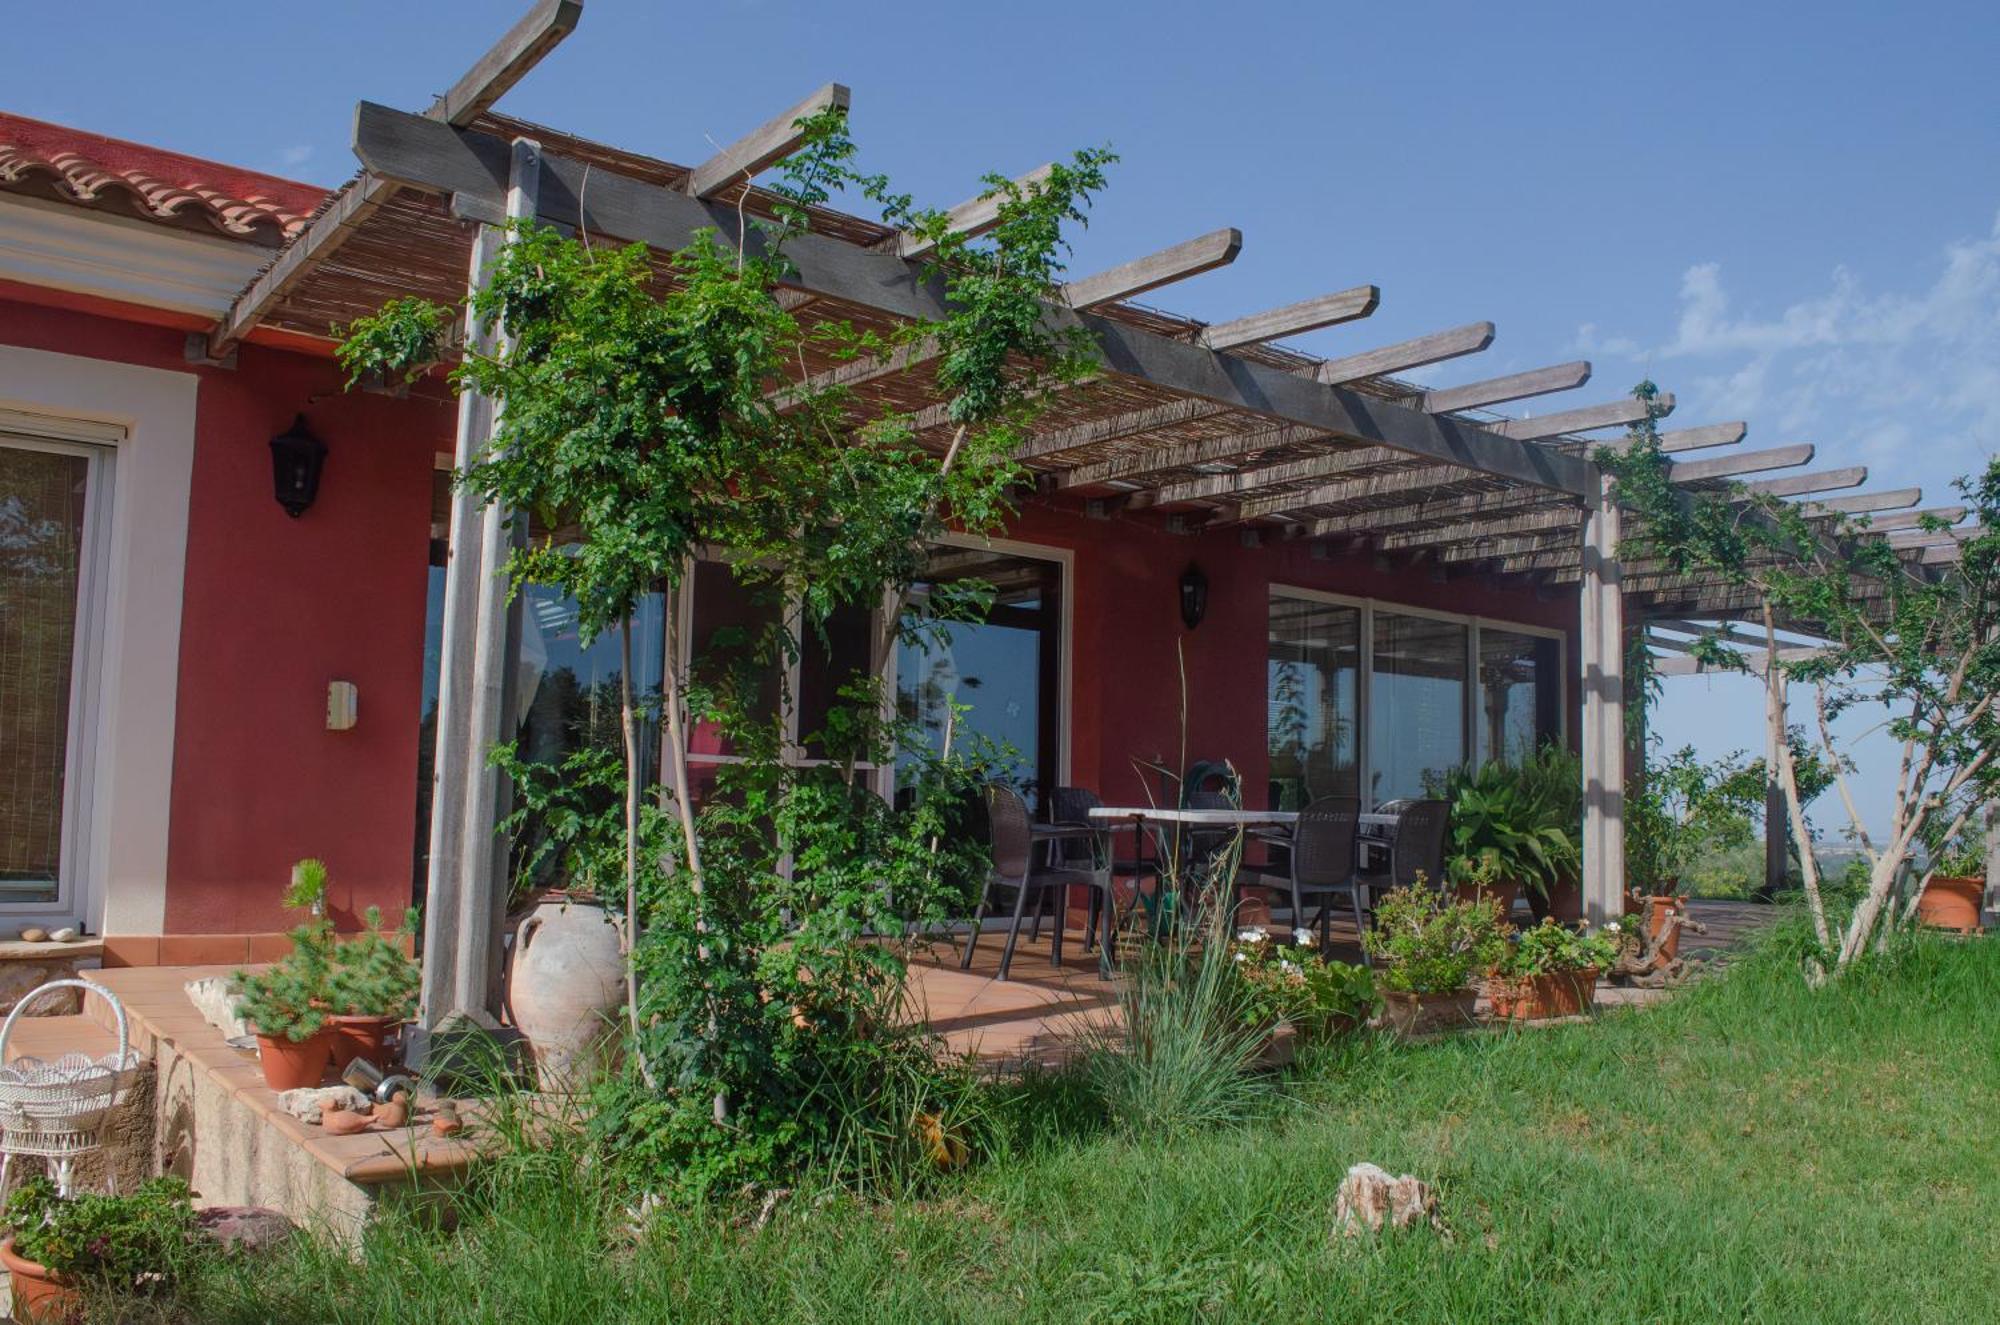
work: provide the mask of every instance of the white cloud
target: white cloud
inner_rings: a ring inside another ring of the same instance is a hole
[[[313,154],[313,147],[309,145],[293,145],[281,149],[276,156],[282,168],[295,168],[305,163]]]
[[[1873,290],[1849,267],[1834,269],[1823,291],[1789,302],[1772,315],[1739,308],[1719,263],[1690,266],[1682,278],[1677,318],[1670,334],[1650,349],[1632,335],[1607,335],[1593,324],[1580,327],[1575,340],[1583,351],[1658,366],[1654,375],[1680,398],[1675,422],[1690,424],[1739,418],[1749,420],[1755,445],[1807,440],[1819,445],[1819,464],[1871,463],[1876,485],[1923,482],[1933,500],[1945,498],[1947,479],[1977,467],[2000,446],[2000,216],[1988,235],[1947,245],[1941,257],[1915,264],[1905,288]]]

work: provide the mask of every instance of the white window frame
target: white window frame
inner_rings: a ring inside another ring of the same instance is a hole
[[[1560,629],[1404,604],[1389,600],[1361,597],[1273,582],[1268,585],[1268,595],[1358,610],[1360,654],[1356,687],[1356,737],[1357,783],[1364,811],[1373,810],[1370,782],[1372,746],[1370,723],[1374,666],[1376,613],[1426,618],[1466,626],[1466,668],[1461,721],[1462,740],[1466,760],[1478,759],[1480,634],[1483,628],[1555,640],[1557,647],[1557,740],[1568,742],[1569,686],[1566,633]],[[1268,742],[1268,699],[1266,717]]]
[[[26,415],[0,409],[0,447],[78,457],[86,460],[83,536],[80,550],[65,752],[64,784],[55,899],[0,900],[0,915],[12,920],[43,920],[56,925],[82,924],[93,912],[95,867],[93,845],[104,684],[103,670],[117,448],[126,438],[125,429],[114,424]]]

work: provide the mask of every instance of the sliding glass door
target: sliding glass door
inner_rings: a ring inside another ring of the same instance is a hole
[[[100,498],[108,476],[109,452],[101,448],[0,434],[0,755],[0,907],[24,911],[79,910],[85,808],[81,803],[94,714],[87,677],[95,652],[92,646]]]
[[[1270,763],[1269,804],[1291,810],[1324,796],[1358,796],[1366,807],[1423,794],[1429,778],[1470,761],[1517,760],[1545,741],[1563,739],[1563,646],[1559,632],[1285,589],[1270,595],[1267,658],[1267,747]]]

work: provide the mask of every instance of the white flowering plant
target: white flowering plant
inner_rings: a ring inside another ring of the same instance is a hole
[[[1508,952],[1498,966],[1501,975],[1522,978],[1566,972],[1609,969],[1616,961],[1620,950],[1620,925],[1616,920],[1595,931],[1586,926],[1573,928],[1551,918],[1520,933],[1510,942]]]
[[[1302,1035],[1315,1036],[1359,1025],[1374,1012],[1377,1002],[1372,975],[1368,967],[1323,959],[1308,931],[1300,930],[1284,942],[1259,925],[1241,929],[1229,946],[1228,959],[1237,979],[1239,1012],[1245,1024],[1267,1029],[1288,1022]]]

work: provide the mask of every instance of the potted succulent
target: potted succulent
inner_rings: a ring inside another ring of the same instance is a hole
[[[1386,1025],[1406,1037],[1471,1024],[1477,993],[1470,982],[1475,973],[1491,970],[1505,952],[1505,925],[1497,902],[1489,897],[1467,900],[1443,894],[1420,879],[1415,885],[1390,891],[1376,903],[1376,923],[1364,937],[1364,947],[1380,969]]]
[[[1580,769],[1574,754],[1552,742],[1516,764],[1494,760],[1475,768],[1458,768],[1432,780],[1431,794],[1450,803],[1451,813],[1445,872],[1462,899],[1495,898],[1504,918],[1524,891],[1534,898],[1546,899],[1560,880],[1575,877],[1581,849]]]
[[[51,1179],[40,1175],[27,1179],[7,1198],[3,1218],[7,1236],[0,1243],[0,1260],[10,1272],[13,1317],[29,1325],[52,1325],[83,1320],[85,1285],[100,1285],[122,1292],[169,1289],[199,1245],[198,1226],[186,1183],[172,1176],[150,1179],[128,1195],[84,1194],[65,1198]]]
[[[1237,982],[1242,1021],[1269,1034],[1263,1060],[1271,1066],[1288,1062],[1297,1043],[1352,1031],[1365,1024],[1378,1004],[1372,972],[1365,966],[1322,959],[1309,931],[1297,931],[1291,944],[1278,943],[1259,925],[1240,930],[1229,951]]]
[[[333,954],[328,996],[332,1067],[337,1076],[357,1057],[363,1057],[379,1066],[386,1066],[386,1040],[391,1029],[414,1016],[421,979],[420,969],[405,950],[417,933],[418,913],[409,907],[393,935],[384,935],[382,912],[372,905],[366,910],[364,931],[338,946]]]
[[[1580,1015],[1594,1004],[1597,980],[1616,961],[1620,947],[1614,937],[1621,922],[1608,922],[1605,932],[1594,933],[1549,919],[1517,935],[1487,981],[1494,1016],[1504,1019],[1531,1020]]]

